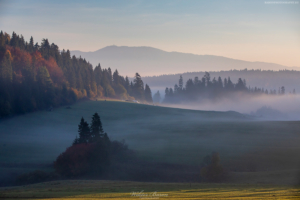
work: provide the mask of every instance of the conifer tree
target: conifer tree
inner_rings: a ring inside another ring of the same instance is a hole
[[[154,94],[153,99],[153,101],[157,103],[159,103],[161,99],[161,97],[159,91],[158,91]]]
[[[178,88],[180,93],[183,89],[183,79],[181,74],[180,76]]]
[[[114,70],[116,71],[113,73],[113,81],[115,85],[118,85],[120,83],[119,79],[120,81],[118,70]]]
[[[82,116],[79,126],[78,124],[78,130],[79,136],[78,143],[87,143],[89,138],[90,138],[90,128],[88,124],[84,119]]]
[[[0,47],[4,47],[5,45],[5,38],[2,30],[0,33]]]
[[[134,83],[133,88],[134,86],[134,97],[138,100],[144,100],[144,85],[140,75],[137,72],[135,75]]]
[[[30,41],[28,45],[29,45],[29,52],[33,52],[34,46],[34,41],[32,36],[31,35]]]
[[[99,138],[103,136],[103,129],[100,117],[97,112],[93,115],[92,119],[91,128],[90,126],[91,130],[91,136],[90,140],[93,142],[97,141]]]
[[[150,87],[146,84],[145,89],[145,100],[149,103],[153,103],[152,95]]]

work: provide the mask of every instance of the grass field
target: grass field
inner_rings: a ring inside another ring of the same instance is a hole
[[[0,180],[36,169],[51,170],[51,165],[58,155],[71,145],[76,135],[80,118],[84,117],[90,123],[91,117],[95,112],[99,113],[105,130],[111,139],[122,140],[124,139],[131,149],[136,150],[138,157],[151,161],[198,165],[202,162],[202,158],[213,151],[219,151],[222,165],[231,172],[235,174],[233,181],[237,183],[275,183],[292,184],[298,181],[299,158],[300,148],[300,121],[259,121],[247,116],[234,112],[222,112],[189,110],[113,101],[87,101],[72,105],[70,110],[62,107],[51,112],[41,111],[18,116],[0,121]]]
[[[154,183],[132,182],[108,181],[98,181],[74,180],[72,181],[56,181],[30,185],[20,187],[0,188],[0,198],[15,199],[25,198],[30,199],[50,199],[54,198],[63,199],[300,199],[300,187],[279,186],[269,185],[245,185],[223,184],[175,183]]]

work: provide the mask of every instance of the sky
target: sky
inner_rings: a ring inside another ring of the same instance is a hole
[[[39,44],[43,38],[47,38],[62,49],[89,51],[94,51],[110,45],[125,46],[149,46],[164,50],[205,55],[215,55],[249,61],[258,61],[275,63],[291,67],[300,67],[300,1],[263,1],[259,0],[247,1],[240,1],[224,0],[220,1],[188,0],[148,0],[92,1],[87,2],[74,0],[54,0],[48,1],[38,0],[0,0],[0,29],[10,34],[14,31],[18,34],[22,34],[28,41],[31,35]]]

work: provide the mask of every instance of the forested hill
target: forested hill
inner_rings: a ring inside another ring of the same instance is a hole
[[[281,96],[286,94],[285,87],[283,86],[279,87],[278,91],[274,89],[275,90],[270,90],[262,88],[257,87],[253,87],[247,86],[245,79],[239,78],[237,83],[233,83],[230,77],[222,79],[221,77],[211,79],[210,75],[207,71],[202,78],[196,77],[193,79],[188,79],[185,84],[184,84],[182,75],[178,82],[179,83],[174,85],[174,89],[166,87],[165,94],[164,103],[176,103],[197,101],[198,102],[202,100],[208,100],[212,101],[219,100],[225,98],[229,99],[234,95],[238,95],[240,99],[242,96],[248,98],[251,96],[264,96],[268,95],[270,96],[279,95]],[[294,88],[293,91],[289,93],[295,95],[296,92]],[[160,94],[156,93],[155,96]]]
[[[287,93],[291,92],[295,89],[297,93],[300,92],[300,71],[288,70],[275,71],[269,70],[249,70],[243,69],[245,70],[212,71],[208,71],[211,77],[216,79],[220,76],[221,77],[226,78],[230,77],[233,82],[237,82],[239,78],[245,79],[248,86],[253,87],[257,87],[266,89],[271,90],[278,90],[280,86],[285,86],[286,91]],[[197,72],[193,72],[178,74],[161,75],[159,76],[143,77],[143,81],[151,85],[152,89],[156,90],[157,89],[161,90],[161,93],[167,87],[172,87],[173,89],[174,84],[178,82],[180,75],[183,77],[183,81],[187,81],[189,79],[194,79],[195,77],[199,77],[199,79],[205,75],[205,71],[201,71]]]
[[[51,45],[48,39],[43,39],[41,43],[35,43],[33,38],[31,37],[29,42],[25,41],[22,35],[18,35],[14,32],[10,35],[1,31],[0,34],[0,117],[43,109],[50,109],[57,106],[68,105],[79,99],[85,98],[106,97],[124,99],[136,99],[140,101],[152,102],[151,91],[149,86],[144,84],[139,74],[135,73],[135,78],[133,83],[129,81],[127,77],[120,76],[118,71],[112,72],[110,68],[106,69],[102,69],[99,63],[94,69],[88,61],[80,57],[71,56],[70,51],[65,50],[60,51],[58,46],[53,43]]]

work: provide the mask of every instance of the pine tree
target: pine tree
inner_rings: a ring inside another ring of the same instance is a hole
[[[14,47],[18,47],[19,45],[18,46],[19,37],[14,31],[12,34],[12,37],[10,41],[10,45]]]
[[[223,82],[220,76],[219,75],[218,82],[218,87],[219,89],[223,89]]]
[[[244,83],[240,77],[238,80],[238,82],[235,87],[236,90],[238,91],[242,91],[247,89],[245,85],[245,81]]]
[[[118,70],[114,70],[116,71],[113,73],[113,81],[115,85],[118,85],[120,83],[119,79],[120,81]]]
[[[150,87],[146,84],[145,89],[145,100],[149,103],[153,103],[152,95]]]
[[[153,99],[153,101],[156,103],[160,103],[161,97],[159,91],[158,91],[154,94]]]
[[[95,141],[99,140],[99,138],[103,136],[103,129],[100,117],[97,112],[93,115],[92,119],[91,128],[90,126],[91,130],[91,142],[95,142]]]
[[[40,50],[43,57],[43,58],[48,59],[49,59],[50,53],[50,45],[48,39],[45,39],[45,37],[42,41]]]
[[[0,47],[5,47],[5,38],[3,33],[1,30],[0,35]]]
[[[178,90],[180,93],[183,89],[183,79],[181,74],[180,76],[178,88]]]
[[[79,126],[78,124],[78,130],[79,136],[78,143],[87,143],[90,137],[90,129],[88,124],[84,119],[82,116]]]
[[[203,78],[204,78],[206,84],[206,88],[207,86],[209,88],[211,85],[210,78],[210,74],[207,72],[205,72],[205,74]]]
[[[134,96],[137,100],[141,100],[143,101],[145,97],[144,96],[144,85],[140,75],[137,73],[136,73],[134,81],[134,86],[133,84],[134,90]]]
[[[31,54],[34,50],[34,41],[32,36],[31,35],[30,41],[28,45],[29,48],[28,49]]]

